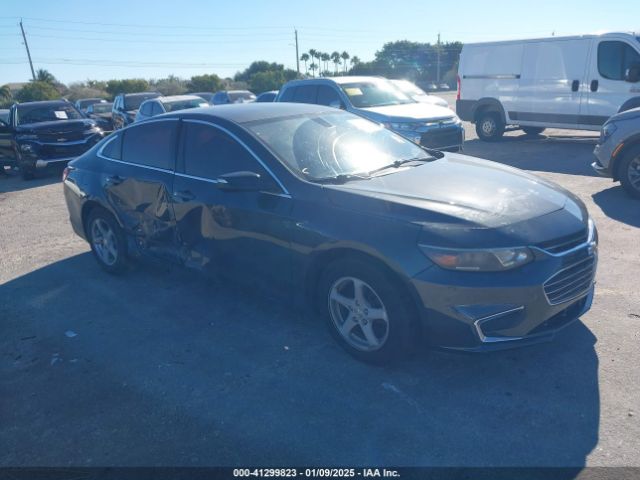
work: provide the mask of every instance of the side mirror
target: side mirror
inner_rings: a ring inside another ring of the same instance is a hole
[[[220,176],[216,184],[217,188],[226,191],[259,191],[265,189],[265,183],[258,173],[247,171],[238,171],[225,174]]]
[[[8,133],[11,131],[11,127],[7,123],[2,120],[0,120],[0,133]]]
[[[626,70],[625,75],[624,77],[625,81],[632,83],[637,83],[640,79],[640,64],[633,64]]]
[[[328,106],[332,108],[343,109],[345,109],[345,105],[339,100],[333,100],[335,101],[331,101]]]

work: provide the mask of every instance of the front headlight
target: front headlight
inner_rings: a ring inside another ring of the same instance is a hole
[[[446,269],[464,271],[481,271],[485,272],[510,270],[521,266],[533,260],[533,254],[527,247],[521,247],[497,249],[474,250],[472,249],[448,249],[424,245],[420,245],[421,250],[425,253],[426,256],[439,266]]]
[[[89,129],[84,131],[83,133],[86,135],[89,135],[98,133],[102,133],[102,131],[98,126],[94,126]]]
[[[601,134],[600,143],[604,143],[617,129],[617,127],[615,123],[606,123],[603,127],[601,131]]]
[[[23,134],[18,136],[17,136],[16,140],[18,141],[29,140],[37,140],[38,138],[39,137],[35,134]]]
[[[396,131],[411,131],[415,130],[420,127],[420,123],[409,122],[405,122],[399,123],[397,122],[385,123],[386,127]]]

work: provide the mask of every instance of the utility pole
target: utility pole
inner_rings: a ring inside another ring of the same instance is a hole
[[[34,82],[36,81],[36,77],[31,57],[27,41],[23,27],[22,20],[21,18],[19,25],[21,25],[20,26],[28,58],[30,65],[32,76]]]
[[[300,67],[299,63],[300,59],[299,55],[298,36],[298,34],[297,29],[294,28],[295,37],[296,57],[297,74],[300,76]]]
[[[437,48],[437,84],[439,87],[440,81],[440,33],[438,33]]]

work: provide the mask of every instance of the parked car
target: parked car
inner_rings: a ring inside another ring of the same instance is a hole
[[[0,135],[0,174],[4,174],[4,166],[11,166],[15,164],[14,156],[7,156],[6,154],[10,149],[11,138],[5,138],[3,139]],[[8,109],[0,109],[0,129],[3,124],[8,124],[9,112],[11,111]]]
[[[112,119],[114,130],[120,129],[134,122],[138,110],[141,104],[146,100],[159,97],[161,94],[157,92],[145,92],[141,93],[120,94],[115,97],[112,110]]]
[[[87,98],[85,99],[80,99],[75,102],[75,108],[81,112],[86,113],[89,106],[98,103],[106,103],[106,100],[102,98]]]
[[[95,103],[86,108],[86,116],[96,121],[97,124],[103,131],[108,132],[113,131],[112,111],[113,103],[107,102],[102,102],[98,103]]]
[[[521,127],[527,134],[539,134],[547,127],[598,131],[608,118],[616,113],[640,106],[640,88],[636,85],[640,79],[640,38],[639,34],[607,33],[608,34],[559,37],[472,44],[464,44],[459,65],[457,112],[462,119],[475,123],[478,136],[483,140],[494,141],[501,137],[507,126]]]
[[[418,86],[426,91],[431,92],[436,91],[438,90],[438,86],[434,83],[428,82],[421,82],[417,84],[419,85]]]
[[[205,107],[210,106],[204,99],[199,96],[193,95],[178,95],[174,96],[163,96],[144,101],[140,106],[135,119],[136,122],[145,120],[164,113],[192,108]]]
[[[640,198],[640,108],[635,108],[612,116],[602,127],[600,137],[594,151],[597,160],[591,165],[595,171],[604,176],[613,178],[614,181],[620,181],[625,190],[633,197]]]
[[[256,101],[257,102],[274,102],[278,94],[278,90],[274,90],[272,91],[267,91],[262,93],[257,96]]]
[[[70,103],[66,101],[47,101],[27,102],[13,105],[10,110],[8,122],[0,122],[0,156],[5,158],[5,165],[18,166],[24,179],[32,179],[37,169],[43,169],[53,164],[64,164],[86,151],[102,139],[103,133],[94,120],[87,118]]]
[[[290,81],[280,89],[276,102],[310,103],[330,106],[343,109],[382,124],[393,131],[416,143],[431,148],[453,151],[460,151],[464,140],[464,130],[461,122],[455,113],[449,109],[437,105],[417,102],[397,89],[389,80],[378,77],[367,77],[346,76],[342,77],[308,79]]]
[[[405,80],[395,80],[389,80],[406,95],[407,95],[417,102],[428,103],[444,107],[449,108],[447,101],[440,97],[428,94],[412,82]]]
[[[207,101],[207,103],[212,104],[214,93],[208,92],[196,92],[198,93],[193,93],[189,95],[195,95]]]
[[[229,104],[238,103],[247,103],[254,102],[256,98],[255,94],[247,90],[231,90],[227,91],[220,91],[216,92],[211,103],[213,105]]]
[[[442,91],[446,91],[450,90],[450,88],[448,84],[446,83],[442,83],[438,85],[438,89]]]
[[[590,308],[597,260],[597,232],[584,205],[575,195],[539,177],[498,163],[425,149],[361,116],[323,106],[286,103],[258,104],[180,111],[135,124],[115,133],[71,164],[64,173],[64,193],[74,231],[89,242],[95,259],[105,271],[115,273],[125,271],[129,259],[141,256],[161,258],[274,291],[283,296],[292,307],[316,307],[338,341],[349,353],[366,361],[384,362],[403,354],[422,330],[422,341],[452,348],[473,351],[507,348],[547,340]]]

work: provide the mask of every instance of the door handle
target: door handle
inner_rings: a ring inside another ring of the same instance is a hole
[[[598,80],[595,79],[591,81],[590,88],[591,92],[595,92],[598,90],[599,84]]]
[[[195,199],[195,195],[190,191],[188,190],[185,190],[181,191],[173,192],[172,196],[173,196],[174,200],[178,202],[187,202],[192,200]]]
[[[572,92],[577,92],[579,89],[579,84],[580,84],[579,80],[573,80],[572,85],[571,83],[571,88]]]
[[[120,184],[125,180],[124,178],[119,176],[120,175],[114,175],[106,178],[106,182],[104,182],[108,185],[116,185]]]

